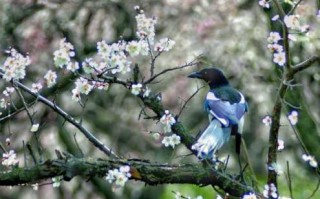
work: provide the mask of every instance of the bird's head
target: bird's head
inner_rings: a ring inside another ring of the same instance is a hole
[[[210,87],[211,88],[215,88],[221,86],[228,85],[229,83],[228,81],[221,70],[213,67],[214,68],[207,68],[200,71],[196,72],[193,73],[188,76],[190,78],[194,78],[201,79],[208,83]]]

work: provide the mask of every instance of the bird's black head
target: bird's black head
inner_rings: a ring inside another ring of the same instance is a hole
[[[229,83],[228,81],[221,70],[213,67],[214,68],[207,68],[202,70],[198,72],[194,72],[187,77],[192,78],[196,78],[201,79],[208,83],[210,87],[211,88],[215,88],[221,86],[228,85]]]

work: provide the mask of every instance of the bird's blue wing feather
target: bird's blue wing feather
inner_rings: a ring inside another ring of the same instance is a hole
[[[238,124],[240,120],[243,116],[246,111],[247,107],[246,103],[241,93],[241,100],[237,103],[232,103],[232,104],[228,101],[224,101],[216,97],[213,92],[210,91],[207,95],[205,102],[205,106],[208,113],[212,115],[218,120],[225,126],[228,126],[232,124]]]

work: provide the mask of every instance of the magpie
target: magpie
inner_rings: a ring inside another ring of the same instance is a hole
[[[205,108],[209,116],[209,125],[193,145],[192,148],[198,152],[198,157],[205,159],[209,158],[214,160],[216,152],[228,141],[231,135],[235,135],[236,152],[239,156],[240,152],[241,138],[245,114],[248,110],[248,106],[243,94],[231,86],[223,73],[220,69],[213,67],[192,73],[187,77],[192,78],[203,79],[209,85],[210,89],[206,96],[204,103]]]

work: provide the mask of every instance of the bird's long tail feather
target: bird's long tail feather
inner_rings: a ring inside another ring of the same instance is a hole
[[[226,128],[221,126],[221,123],[217,120],[215,119],[211,121],[209,125],[202,134],[197,141],[191,148],[197,151],[198,151],[198,156],[202,159],[209,159],[207,158],[213,159],[216,152],[218,150],[224,145],[224,143],[228,141],[230,137],[231,132],[231,128]]]

